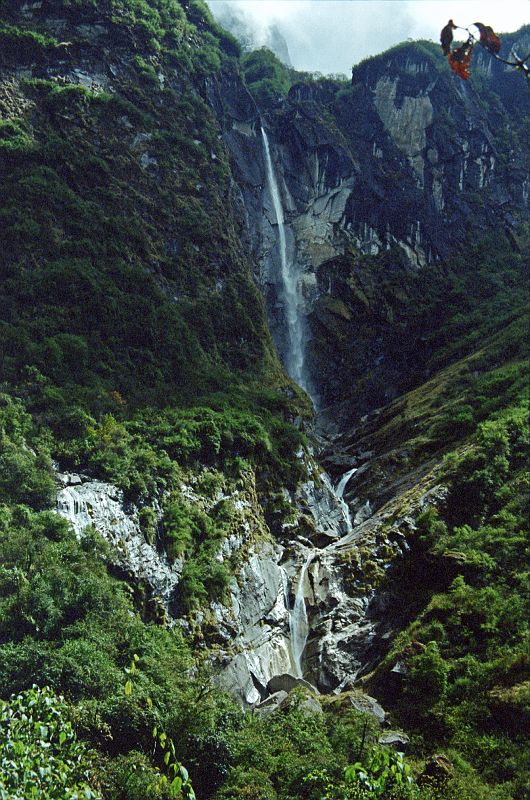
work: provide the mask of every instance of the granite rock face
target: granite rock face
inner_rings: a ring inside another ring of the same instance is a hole
[[[522,122],[520,77],[490,66],[482,59],[475,68],[488,78],[480,90],[462,81],[454,81],[438,48],[412,44],[399,47],[354,69],[351,86],[325,81],[294,85],[283,104],[271,111],[253,109],[241,87],[237,96],[223,92],[224,139],[231,153],[233,174],[240,189],[252,248],[259,266],[257,276],[265,297],[270,326],[278,351],[285,362],[289,343],[279,263],[279,230],[268,186],[260,127],[266,128],[283,210],[287,258],[298,286],[298,308],[304,331],[306,368],[314,402],[322,408],[347,396],[350,373],[357,391],[359,377],[376,372],[376,377],[365,393],[374,395],[358,402],[361,411],[386,403],[417,378],[407,353],[395,363],[391,337],[400,332],[401,318],[414,306],[414,273],[428,265],[436,265],[461,249],[465,242],[492,232],[511,240],[529,216],[528,195],[530,164],[526,153],[513,145]],[[382,273],[373,292],[372,263],[362,261],[362,256],[382,257]],[[394,284],[386,293],[379,288],[387,275]],[[421,339],[421,331],[408,331],[408,338]],[[353,276],[351,256],[358,255]],[[493,101],[491,87],[500,93]]]
[[[311,480],[293,501],[302,519],[312,520],[287,533],[284,546],[266,536],[258,499],[249,491],[235,499],[241,515],[234,530],[220,546],[218,559],[235,557],[238,563],[230,589],[230,600],[224,605],[213,601],[207,611],[210,629],[214,623],[216,646],[214,659],[220,669],[218,681],[245,705],[255,705],[277,691],[290,691],[297,685],[315,686],[325,691],[351,685],[359,671],[368,668],[378,650],[377,641],[383,629],[385,601],[366,580],[365,561],[369,552],[372,569],[384,570],[386,564],[401,553],[395,534],[382,534],[382,515],[353,528],[347,507],[328,477],[314,466]],[[57,512],[71,522],[79,538],[93,527],[109,544],[107,558],[134,581],[141,583],[165,610],[169,624],[176,624],[172,614],[172,597],[182,570],[182,560],[170,562],[163,551],[146,541],[135,505],[125,504],[122,492],[113,485],[79,475],[58,474]],[[309,633],[301,655],[302,674],[297,675],[292,641],[296,634],[295,595],[302,591]],[[182,485],[182,492],[189,502],[198,502],[191,485]]]
[[[71,523],[78,538],[82,538],[87,528],[94,528],[110,545],[110,560],[131,575],[134,579],[145,583],[150,587],[153,597],[158,598],[166,609],[169,607],[172,593],[178,582],[182,566],[181,560],[170,564],[166,556],[146,541],[140,526],[137,509],[133,506],[125,507],[122,491],[108,483],[84,478],[78,475],[68,474],[59,474],[58,478],[61,486],[57,496],[57,512]]]

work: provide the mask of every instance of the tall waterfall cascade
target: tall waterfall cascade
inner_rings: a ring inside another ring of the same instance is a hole
[[[305,354],[305,329],[304,302],[301,289],[302,276],[295,260],[289,257],[284,210],[280,188],[273,162],[269,140],[266,131],[262,126],[261,130],[267,186],[272,203],[277,230],[278,271],[284,319],[285,342],[282,355],[285,368],[292,379],[311,396],[310,378],[307,373]],[[334,525],[342,530],[342,536],[322,549],[315,548],[305,553],[305,546],[301,545],[302,559],[298,573],[291,578],[291,585],[294,589],[294,601],[291,608],[289,600],[288,581],[286,573],[282,569],[282,579],[285,608],[288,612],[290,641],[289,646],[292,675],[303,678],[303,657],[310,631],[310,627],[306,604],[307,575],[311,563],[324,557],[327,548],[332,549],[353,535],[353,525],[348,505],[342,497],[348,482],[357,469],[353,468],[344,474],[335,488],[326,472],[319,475],[328,497],[334,497],[333,506],[328,509]]]
[[[273,165],[268,137],[265,129],[261,128],[268,187],[272,200],[278,231],[278,243],[280,262],[280,273],[282,296],[287,334],[287,351],[285,355],[285,368],[292,379],[311,395],[305,364],[304,339],[304,325],[302,309],[302,300],[299,287],[299,277],[295,265],[288,259],[285,222],[280,190]]]

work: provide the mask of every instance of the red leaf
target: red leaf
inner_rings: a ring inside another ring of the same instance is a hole
[[[469,71],[472,52],[473,48],[473,44],[468,41],[463,45],[448,54],[448,61],[450,69],[466,81],[469,77]]]

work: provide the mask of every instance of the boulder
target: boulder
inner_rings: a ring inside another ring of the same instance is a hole
[[[402,752],[408,749],[410,739],[406,734],[400,731],[389,731],[380,735],[378,739],[378,743],[385,746],[394,748],[396,750]]]
[[[269,695],[266,699],[259,703],[254,707],[254,711],[259,714],[268,714],[280,708],[285,700],[286,700],[289,694],[285,691],[281,690]]]
[[[350,703],[352,707],[358,711],[369,714],[375,718],[380,725],[383,725],[385,721],[386,713],[382,707],[375,698],[360,692],[350,695]]]
[[[305,688],[317,695],[319,694],[318,689],[302,678],[298,678],[287,673],[283,673],[272,677],[267,684],[267,689],[271,694],[283,691],[288,693],[300,686]]]
[[[304,711],[308,714],[323,714],[322,706],[316,697],[312,696],[306,696],[297,706],[297,708]]]

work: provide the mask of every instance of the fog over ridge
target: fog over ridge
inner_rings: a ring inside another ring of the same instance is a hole
[[[227,12],[241,17],[252,32],[252,37],[257,46],[270,45],[270,27],[276,28],[286,41],[292,65],[297,69],[330,73],[350,73],[352,65],[409,38],[438,40],[440,30],[450,17],[459,25],[465,26],[479,20],[491,25],[498,31],[513,31],[530,21],[530,3],[526,0],[508,0],[502,3],[495,0],[353,0],[206,0],[216,17],[221,19]]]

